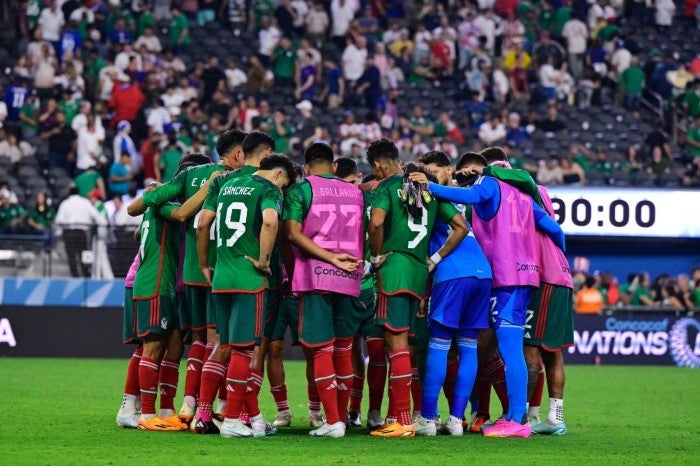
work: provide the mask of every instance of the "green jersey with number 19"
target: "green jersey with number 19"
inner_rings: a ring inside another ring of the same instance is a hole
[[[266,276],[256,269],[246,256],[258,260],[260,252],[259,242],[262,225],[262,212],[267,209],[274,209],[279,216],[281,212],[283,197],[281,192],[273,183],[259,176],[252,175],[231,180],[222,187],[219,193],[216,214],[216,236],[217,240],[216,259],[212,287],[214,293],[236,292],[251,293],[267,288],[269,284]]]
[[[182,171],[175,177],[166,183],[160,186],[153,191],[144,193],[143,199],[145,206],[159,206],[177,198],[189,199],[207,182],[212,173],[227,169],[223,164],[208,164],[191,167]],[[183,266],[183,280],[186,285],[204,286],[208,285],[201,272],[197,255],[196,240],[196,231],[200,214],[198,213],[187,221],[185,240],[185,256]],[[213,228],[210,239],[214,241]],[[215,251],[211,248],[213,257]]]
[[[372,192],[372,209],[382,209],[386,214],[384,225],[384,242],[381,254],[391,253],[378,271],[378,283],[380,291],[387,294],[409,293],[422,300],[428,277],[428,269],[426,260],[428,256],[430,235],[437,217],[449,222],[459,211],[450,203],[446,203],[435,200],[423,205],[423,216],[419,219],[410,216],[402,202],[400,194],[402,189],[403,177],[399,175],[394,175],[382,181]]]
[[[180,239],[180,224],[169,221],[170,215],[179,206],[171,204],[167,204],[159,207],[149,207],[145,212],[140,227],[140,249],[141,263],[135,277],[133,289],[133,298],[144,300],[159,296],[175,297],[176,275],[179,257],[178,250]]]

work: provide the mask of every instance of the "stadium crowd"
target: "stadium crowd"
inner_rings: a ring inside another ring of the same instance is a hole
[[[16,37],[6,43],[11,58],[0,105],[0,176],[12,208],[3,217],[2,231],[16,233],[38,229],[27,213],[35,209],[38,192],[43,190],[49,205],[66,197],[70,180],[94,168],[100,175],[93,184],[79,180],[83,196],[97,188],[103,200],[112,200],[144,186],[144,180],[168,181],[183,153],[193,150],[211,154],[216,161],[215,136],[226,128],[261,129],[273,135],[281,152],[299,162],[303,147],[314,141],[330,142],[337,156],[351,156],[366,171],[366,143],[384,134],[398,142],[403,162],[414,160],[428,149],[441,149],[454,158],[463,151],[499,143],[511,151],[514,167],[528,169],[542,184],[604,184],[623,179],[643,186],[697,184],[700,155],[699,88],[700,58],[683,49],[642,48],[633,29],[655,26],[660,34],[676,28],[693,32],[697,27],[696,1],[686,0],[681,10],[670,0],[649,4],[598,1],[361,1],[223,1],[11,0],[4,20]],[[682,126],[688,132],[682,149],[670,145],[667,121],[616,145],[601,141],[579,140],[587,125],[595,126],[596,112],[584,122],[570,120],[571,112],[584,114],[603,105],[605,113],[622,112],[640,119],[637,132],[646,128],[639,99],[645,86],[683,112]],[[220,34],[219,27],[245,47],[234,52],[201,53],[199,42]],[[569,142],[565,148],[552,143],[559,138]]]

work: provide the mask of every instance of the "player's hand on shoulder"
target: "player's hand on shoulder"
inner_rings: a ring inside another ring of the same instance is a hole
[[[420,172],[413,172],[408,175],[408,176],[411,181],[416,182],[424,186],[428,186],[428,180],[425,174]]]
[[[150,192],[154,191],[157,187],[162,185],[162,184],[156,181],[152,181],[145,187],[144,192]]]
[[[479,175],[479,176],[483,175],[483,171],[484,171],[483,167],[473,165],[464,168],[458,171],[457,173],[468,176],[473,175]]]
[[[251,262],[256,269],[266,275],[271,275],[272,273],[269,262],[267,263],[260,262],[260,261],[247,256],[244,257]]]

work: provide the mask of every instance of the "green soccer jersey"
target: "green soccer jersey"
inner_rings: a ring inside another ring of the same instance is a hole
[[[189,199],[206,183],[213,172],[225,170],[225,166],[221,164],[207,164],[193,167],[184,170],[167,183],[160,186],[151,192],[144,193],[143,201],[146,206],[161,206],[175,198]],[[201,272],[197,255],[196,240],[196,231],[199,219],[199,213],[187,221],[185,240],[185,258],[183,268],[183,279],[185,284],[197,286],[208,286]]]
[[[246,256],[257,259],[260,253],[260,238],[263,220],[262,212],[267,209],[272,209],[281,214],[283,197],[281,191],[270,181],[255,175],[232,179],[222,187],[218,197],[216,221],[217,242],[216,255],[216,266],[214,272],[212,287],[213,292],[237,292],[252,293],[269,287],[267,277],[255,268]],[[271,265],[275,259],[271,258]]]
[[[157,296],[174,297],[179,254],[178,255],[180,224],[169,221],[171,213],[179,206],[172,204],[166,204],[158,207],[149,207],[144,214],[140,227],[141,233],[140,250],[141,262],[134,281],[133,294],[134,299],[150,299]]]
[[[428,277],[428,268],[426,260],[429,254],[429,241],[431,232],[437,217],[447,222],[460,213],[452,204],[435,200],[423,206],[423,215],[419,220],[409,215],[400,197],[403,180],[401,175],[394,175],[382,181],[372,193],[371,209],[382,209],[385,213],[383,254],[391,252],[379,270],[378,276],[380,290],[388,294],[404,292],[412,294],[420,299],[423,295]]]

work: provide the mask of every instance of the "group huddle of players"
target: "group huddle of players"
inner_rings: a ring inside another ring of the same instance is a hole
[[[544,187],[537,186],[527,172],[511,169],[500,147],[462,154],[454,167],[445,152],[427,152],[417,165],[402,166],[395,143],[387,138],[371,142],[366,155],[374,173],[362,180],[352,159],[334,159],[331,147],[317,142],[306,148],[303,168],[275,152],[274,141],[267,133],[228,130],[219,137],[216,147],[222,161],[216,165],[200,153],[185,156],[174,179],[160,186],[151,186],[128,206],[130,215],[142,215],[139,251],[127,276],[124,309],[124,342],[137,344],[128,366],[123,401],[115,422],[120,426],[159,431],[191,430],[228,437],[265,437],[292,423],[282,358],[287,330],[294,344],[301,344],[307,364],[308,414],[312,436],[343,437],[348,427],[362,426],[360,410],[366,376],[369,394],[367,425],[373,436],[462,435],[465,430],[495,437],[528,437],[533,433],[565,435],[563,412],[564,365],[560,349],[573,343],[571,276],[564,253],[564,233],[553,219],[551,202]],[[266,360],[268,381],[279,412],[272,423],[266,421],[257,405]],[[190,344],[182,409],[176,414],[174,402],[185,339]],[[504,413],[491,421],[489,403],[492,386],[500,399]],[[539,420],[545,369],[550,399],[547,419]],[[441,423],[438,412],[439,393],[444,390],[450,415]],[[388,408],[383,418],[381,409],[388,375]],[[464,415],[471,400],[471,414]]]

